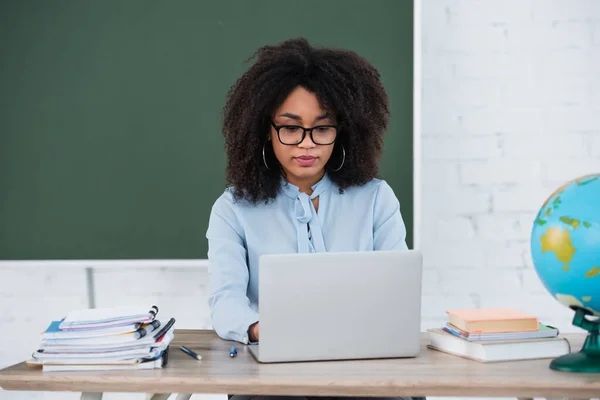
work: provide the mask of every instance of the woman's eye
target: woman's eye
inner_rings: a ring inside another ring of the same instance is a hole
[[[289,133],[294,133],[299,131],[300,129],[299,127],[293,126],[287,126],[283,128],[285,129],[285,131]]]

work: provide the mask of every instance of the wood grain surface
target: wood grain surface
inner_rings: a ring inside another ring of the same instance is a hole
[[[600,393],[600,374],[578,374],[553,371],[548,366],[551,359],[492,363],[480,363],[426,348],[427,334],[423,332],[421,352],[417,358],[264,364],[257,363],[244,345],[238,345],[238,355],[234,359],[229,356],[231,342],[220,339],[211,331],[177,330],[170,349],[169,361],[166,368],[154,370],[85,372],[44,372],[21,363],[0,371],[0,386],[6,390],[101,392],[193,393],[261,394],[268,395],[385,396],[482,396],[515,397],[598,397]],[[584,334],[566,334],[574,351],[579,351],[583,342]],[[185,345],[201,355],[204,360],[198,361],[179,350],[179,345]]]

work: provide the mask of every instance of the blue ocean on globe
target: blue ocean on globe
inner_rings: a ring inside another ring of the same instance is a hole
[[[570,181],[555,191],[541,207],[533,224],[531,236],[531,253],[536,272],[547,290],[561,303],[566,306],[578,306],[588,310],[596,316],[600,316],[600,174],[591,174]]]

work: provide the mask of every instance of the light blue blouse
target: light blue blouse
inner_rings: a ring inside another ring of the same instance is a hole
[[[213,328],[221,338],[248,344],[247,329],[259,320],[258,287],[258,258],[264,254],[393,250],[406,250],[406,229],[401,215],[399,202],[392,189],[384,180],[374,179],[363,186],[347,188],[342,194],[326,174],[313,188],[313,193],[309,196],[283,179],[280,192],[272,202],[254,205],[244,200],[234,202],[232,189],[228,189],[217,199],[212,208],[207,232],[210,285],[209,303]],[[311,200],[319,196],[318,212],[316,212]]]

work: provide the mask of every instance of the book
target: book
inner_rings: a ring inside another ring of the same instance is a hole
[[[469,341],[486,341],[499,340],[522,339],[545,338],[556,337],[559,333],[558,329],[540,322],[538,330],[534,331],[499,332],[483,333],[470,333],[462,330],[449,323],[448,323],[443,328],[443,330],[455,335],[463,338]]]
[[[59,330],[101,328],[105,328],[125,325],[137,323],[148,323],[153,321],[158,312],[158,307],[154,305],[150,307],[144,306],[121,306],[106,308],[80,309],[69,312],[59,325]]]
[[[538,318],[515,309],[507,308],[488,308],[486,309],[468,309],[448,310],[449,322],[454,326],[465,332],[472,333],[489,333],[512,332],[537,331],[540,328]]]
[[[102,335],[96,330],[94,336],[88,336],[84,335],[79,337],[68,335],[64,337],[58,334],[49,338],[42,334],[41,341],[42,345],[73,346],[81,346],[94,347],[99,346],[135,343],[140,343],[153,342],[152,333],[161,327],[160,321],[155,320],[158,327],[151,331],[146,332],[149,326],[145,325],[132,332],[120,333],[119,334],[109,333]],[[74,331],[66,331],[65,333],[71,334]],[[111,329],[107,329],[107,332],[111,332]],[[84,333],[88,331],[80,331]]]
[[[53,364],[43,365],[42,368],[43,372],[54,372],[77,371],[99,371],[122,370],[139,370],[163,368],[166,364],[162,358],[156,360],[144,362],[137,362],[129,364],[114,364],[92,365],[69,365]]]
[[[27,364],[33,366],[41,367],[43,372],[79,371],[94,371],[117,370],[137,370],[163,368],[168,364],[169,345],[165,350],[161,352],[158,356],[154,358],[135,360],[131,360],[113,361],[109,363],[104,362],[96,364],[92,362],[71,363],[49,362],[38,362],[34,360],[27,361]]]
[[[48,340],[55,339],[77,339],[97,337],[102,337],[121,334],[132,333],[148,324],[137,323],[129,324],[107,328],[90,328],[83,330],[60,330],[59,327],[62,321],[58,320],[59,321],[52,321],[46,330],[42,334],[42,339]]]
[[[570,344],[565,337],[559,336],[552,338],[538,338],[517,340],[475,341],[470,341],[452,334],[442,329],[428,329],[429,341],[428,348],[484,363],[491,362],[495,362],[525,360],[549,358],[554,358],[569,353],[571,349]]]

